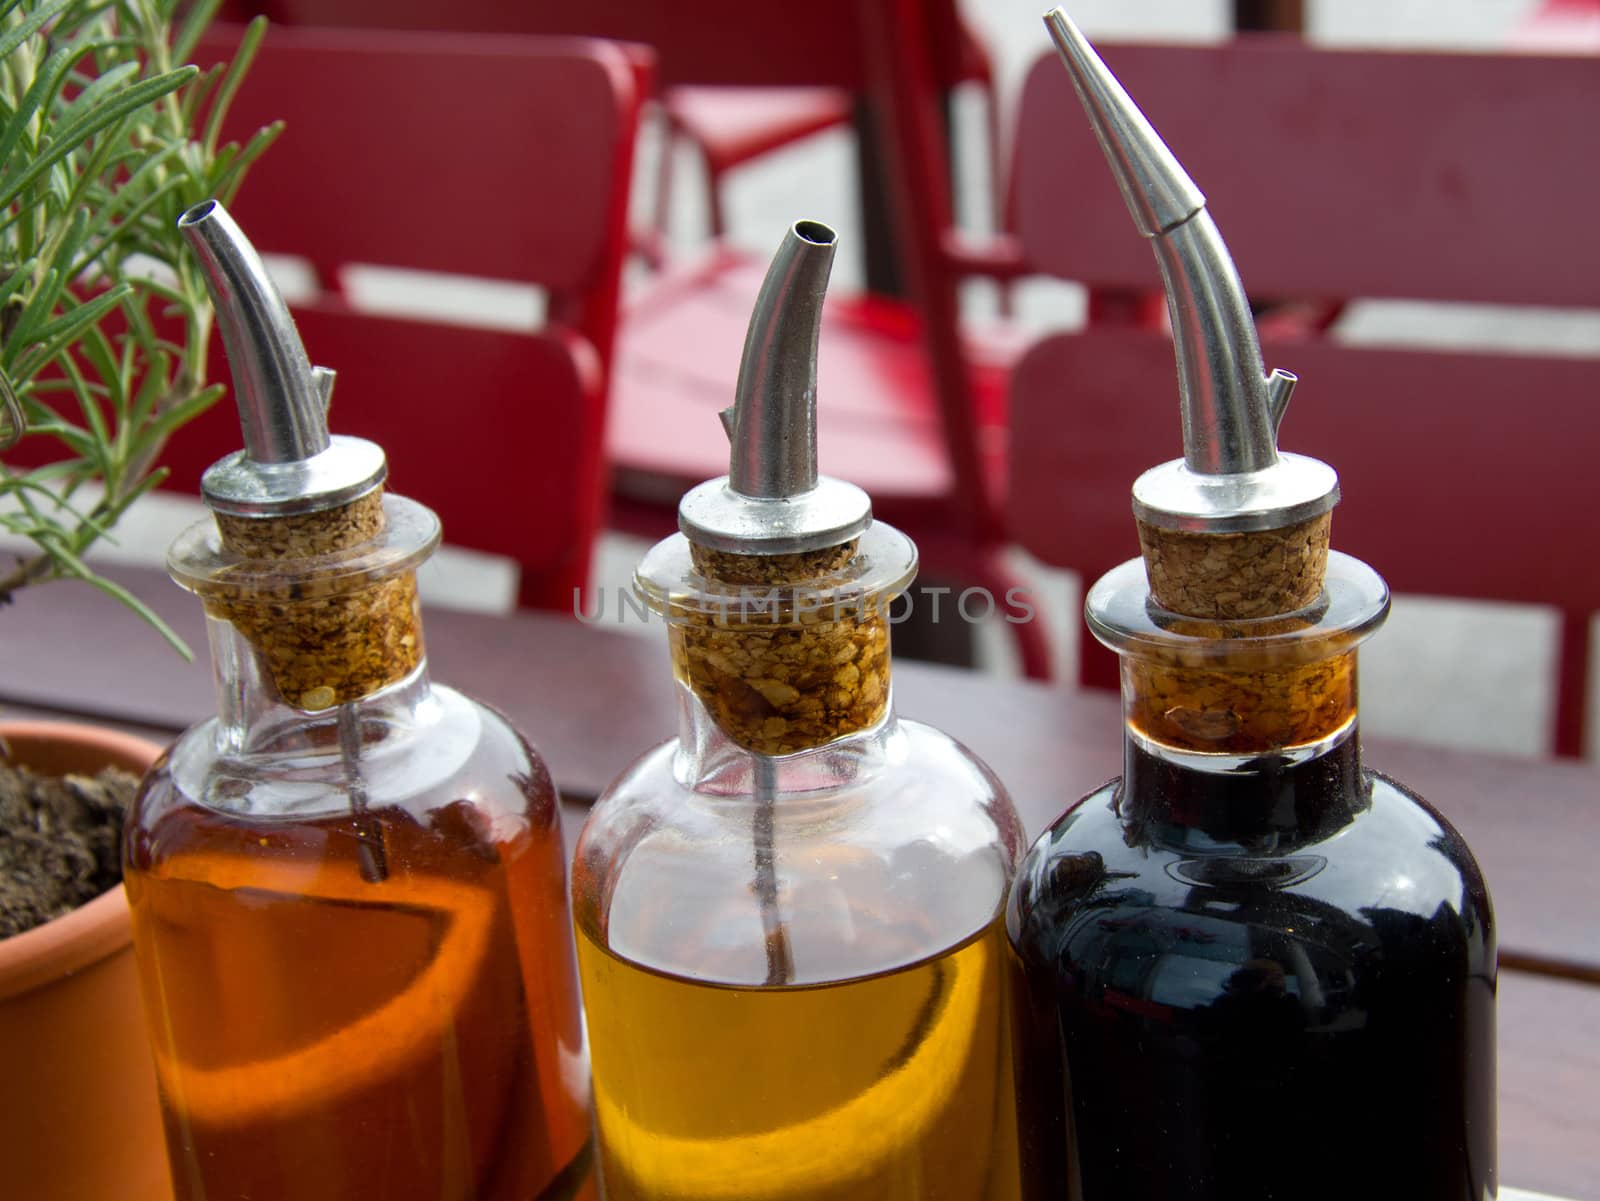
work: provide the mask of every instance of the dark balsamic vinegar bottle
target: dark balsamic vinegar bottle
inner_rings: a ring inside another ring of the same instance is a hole
[[[1335,1201],[1360,1196],[1476,1201],[1496,1196],[1494,1029],[1496,954],[1490,899],[1471,853],[1447,822],[1414,793],[1363,765],[1357,729],[1356,647],[1387,615],[1388,588],[1366,564],[1326,549],[1339,482],[1326,464],[1276,451],[1276,433],[1294,377],[1265,372],[1240,282],[1199,192],[1062,11],[1046,18],[1143,233],[1152,239],[1168,286],[1184,402],[1185,459],[1152,469],[1134,484],[1134,508],[1144,555],[1103,576],[1085,603],[1091,632],[1122,656],[1125,773],[1081,800],[1040,837],[1024,861],[1008,907],[1026,1197],[1096,1201]]]

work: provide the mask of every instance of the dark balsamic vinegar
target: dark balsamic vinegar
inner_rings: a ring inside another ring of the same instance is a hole
[[[1478,1201],[1495,1196],[1495,947],[1489,896],[1471,856],[1455,831],[1423,801],[1381,775],[1362,770],[1354,733],[1341,746],[1297,766],[1260,762],[1232,774],[1195,770],[1128,742],[1125,775],[1083,798],[1038,841],[1023,864],[1009,908],[1026,1197],[1094,1201],[1333,1201],[1382,1196],[1417,1201]]]

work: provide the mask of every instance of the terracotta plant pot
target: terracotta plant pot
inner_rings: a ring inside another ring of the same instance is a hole
[[[143,1018],[124,893],[120,885],[70,913],[0,943],[0,1192],[11,1201],[170,1201],[171,1193],[153,1068]],[[90,772],[111,764],[142,774],[163,750],[145,739],[74,723],[0,722],[0,734],[11,746],[15,760],[42,772]]]

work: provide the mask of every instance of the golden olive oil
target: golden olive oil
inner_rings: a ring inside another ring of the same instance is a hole
[[[789,987],[735,987],[664,974],[629,962],[602,946],[590,929],[580,929],[577,943],[589,1025],[606,1194],[611,1201],[1007,1201],[1017,1195],[1011,1054],[1002,1011],[1005,934],[998,922],[944,954],[883,973],[838,983]]]

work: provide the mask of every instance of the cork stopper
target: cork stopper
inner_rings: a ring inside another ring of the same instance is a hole
[[[855,555],[860,540],[854,538],[842,544],[811,551],[772,555],[740,555],[701,545],[690,539],[690,553],[695,567],[709,580],[721,584],[744,585],[798,585],[830,575],[843,569]]]
[[[1130,734],[1157,749],[1248,759],[1312,754],[1353,730],[1357,699],[1356,647],[1382,623],[1390,604],[1386,584],[1370,567],[1346,555],[1317,549],[1311,555],[1319,563],[1296,588],[1281,589],[1286,574],[1273,577],[1274,585],[1233,599],[1222,588],[1245,552],[1238,542],[1183,543],[1180,551],[1218,552],[1205,570],[1164,572],[1166,596],[1154,596],[1148,561],[1134,558],[1105,574],[1091,587],[1084,608],[1093,636],[1120,655],[1125,716]],[[1284,538],[1266,547],[1265,558],[1281,547],[1325,539],[1326,531],[1284,529]],[[1184,615],[1175,605],[1212,609],[1202,616]],[[1295,605],[1314,579],[1318,585],[1306,604]],[[1269,614],[1280,605],[1295,608]]]
[[[1188,656],[1176,649],[1165,656],[1125,655],[1122,668],[1127,720],[1132,728],[1160,745],[1209,754],[1251,755],[1315,743],[1348,726],[1356,712],[1355,655],[1340,654],[1301,663],[1287,662],[1266,670],[1230,665],[1213,654]],[[1313,627],[1315,618],[1306,613],[1322,593],[1328,562],[1331,513],[1278,529],[1223,534],[1170,530],[1139,522],[1139,533],[1151,596],[1166,613],[1192,619],[1171,623],[1175,632],[1223,645],[1236,640],[1243,651],[1252,640]]]
[[[1159,605],[1171,612],[1189,616],[1228,619],[1253,619],[1294,612],[1311,604],[1322,590],[1328,556],[1331,512],[1279,529],[1217,534],[1165,529],[1140,521],[1137,525],[1151,591]]]
[[[1131,655],[1121,661],[1126,719],[1132,729],[1159,745],[1202,754],[1255,755],[1317,743],[1347,728],[1356,712],[1356,659],[1353,651],[1302,664],[1287,664],[1269,669],[1228,669],[1209,664],[1180,666]]]
[[[382,494],[375,491],[348,505],[327,511],[270,518],[249,518],[221,513],[215,515],[225,552],[241,561],[231,574],[225,569],[206,596],[207,612],[232,624],[257,653],[259,665],[279,697],[291,707],[316,712],[359,699],[405,678],[421,664],[424,654],[415,572],[408,566],[392,573],[348,575],[325,569],[377,542],[387,529]]]
[[[372,492],[350,504],[331,510],[269,518],[243,517],[227,513],[216,513],[215,517],[225,549],[244,558],[259,559],[304,559],[350,549],[375,538],[385,527],[381,490]]]
[[[669,642],[676,675],[700,700],[715,723],[735,744],[760,755],[780,756],[818,747],[876,725],[887,714],[890,676],[888,607],[877,598],[852,591],[843,578],[856,558],[858,541],[840,546],[786,555],[744,556],[689,544],[695,569],[713,586],[731,586],[738,595],[734,606],[708,606],[671,624]]]

